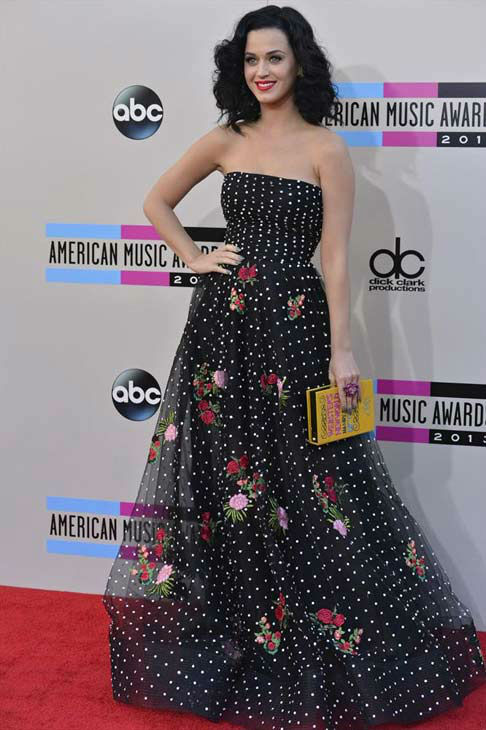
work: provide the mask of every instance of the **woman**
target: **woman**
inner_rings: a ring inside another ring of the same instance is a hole
[[[152,708],[182,710],[249,728],[307,728],[355,730],[387,722],[414,723],[462,704],[463,697],[486,680],[486,672],[472,616],[455,594],[428,541],[395,490],[379,446],[370,432],[315,448],[306,441],[305,388],[337,383],[343,407],[356,408],[360,377],[350,342],[347,250],[352,218],[354,177],[349,153],[341,137],[321,124],[324,116],[332,116],[336,98],[327,60],[306,20],[295,9],[270,6],[243,16],[231,40],[217,46],[214,94],[228,124],[204,135],[155,183],[143,206],[148,219],[192,271],[198,274],[183,335],[174,359],[131,522],[134,531],[126,536],[111,570],[103,602],[111,618],[110,637],[113,696],[119,701]],[[227,222],[225,244],[210,253],[200,253],[172,210],[194,185],[217,169],[224,174],[220,199]],[[324,283],[310,261],[319,243]]]

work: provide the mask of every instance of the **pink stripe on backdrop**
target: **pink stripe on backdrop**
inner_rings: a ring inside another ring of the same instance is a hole
[[[120,283],[127,285],[170,286],[170,272],[134,271],[121,271]]]
[[[437,147],[437,132],[403,131],[382,131],[382,146],[399,147]]]
[[[429,443],[429,429],[383,426],[377,426],[375,430],[376,440],[403,442]]]
[[[384,98],[437,98],[438,94],[438,82],[392,82],[383,84],[383,94]]]
[[[133,502],[120,502],[120,516],[147,517],[154,517],[159,518],[168,516],[168,509],[167,505],[161,504],[145,504]]]
[[[431,382],[427,381],[399,380],[383,379],[377,379],[376,388],[376,393],[381,394],[413,395],[430,396]]]
[[[121,239],[124,240],[130,239],[143,240],[161,240],[157,230],[151,225],[121,225]]]

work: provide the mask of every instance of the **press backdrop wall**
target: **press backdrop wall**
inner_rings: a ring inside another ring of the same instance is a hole
[[[135,499],[157,417],[134,421],[119,412],[112,401],[112,384],[127,368],[145,370],[163,390],[187,314],[193,284],[165,273],[182,273],[166,247],[157,266],[123,262],[125,244],[160,245],[142,211],[143,198],[156,179],[199,137],[218,123],[211,87],[212,52],[242,14],[265,3],[244,0],[158,0],[102,2],[2,2],[2,167],[1,188],[2,437],[1,584],[102,594],[117,542],[108,535],[88,536],[82,528],[120,523],[121,504]],[[356,175],[356,204],[350,247],[353,346],[362,376],[375,378],[377,435],[399,493],[428,535],[460,598],[472,609],[479,629],[486,629],[485,530],[486,401],[485,274],[486,269],[485,142],[486,62],[484,52],[485,4],[480,2],[387,1],[325,2],[293,0],[293,6],[305,14],[332,60],[343,106],[343,124],[335,129],[348,140]],[[220,205],[221,175],[217,171],[194,188],[174,211],[199,245],[220,245],[225,225]],[[130,86],[146,87],[147,99],[159,98],[164,115],[155,132],[143,139],[113,119],[113,107]],[[108,243],[119,259],[96,263],[82,257],[78,243]],[[372,285],[387,274],[390,285]]]

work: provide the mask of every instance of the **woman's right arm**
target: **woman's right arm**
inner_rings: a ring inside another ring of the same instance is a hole
[[[239,264],[243,259],[236,253],[237,247],[231,244],[226,244],[207,254],[202,253],[183,227],[173,210],[180,201],[195,185],[217,169],[228,143],[228,133],[220,127],[216,127],[192,144],[182,157],[163,174],[153,186],[144,199],[143,210],[145,215],[155,228],[160,236],[189,268],[197,273],[208,273],[213,270],[228,274],[231,273],[219,264]]]

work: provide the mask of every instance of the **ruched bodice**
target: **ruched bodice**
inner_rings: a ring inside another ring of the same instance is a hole
[[[309,265],[321,235],[323,219],[323,197],[321,187],[306,181],[258,173],[232,171],[225,174],[221,190],[221,201],[223,213],[227,222],[225,243],[236,243],[242,248],[241,255],[250,256],[257,261],[270,260],[292,266]]]

